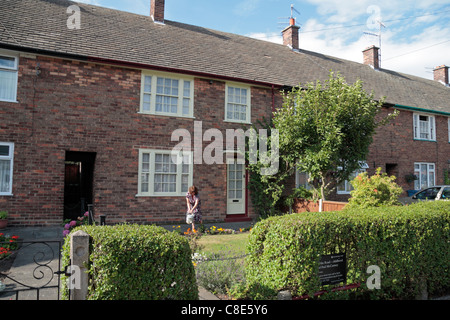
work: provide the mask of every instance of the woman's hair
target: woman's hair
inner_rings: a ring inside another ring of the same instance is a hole
[[[189,189],[189,193],[195,195],[199,194],[198,193],[198,188],[195,186],[191,186]]]

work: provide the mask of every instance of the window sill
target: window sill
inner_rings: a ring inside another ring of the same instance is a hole
[[[420,141],[433,142],[437,142],[437,140],[422,139],[419,139],[415,138],[412,140],[416,141]]]
[[[186,195],[187,194],[179,195],[169,194],[165,195],[161,194],[162,195],[150,195],[136,194],[135,197],[138,198],[178,198],[183,197],[183,199]]]
[[[0,102],[13,103],[19,103],[19,101],[15,100],[10,100],[0,99]]]
[[[0,194],[0,197],[11,197],[15,196],[11,193],[3,193],[5,194]]]
[[[243,124],[252,125],[252,122],[242,121],[233,120],[229,120],[225,119],[224,122],[229,123]]]
[[[197,119],[193,116],[183,116],[172,114],[161,114],[146,112],[139,111],[138,114],[153,116],[168,118],[173,118],[186,119],[188,120]]]

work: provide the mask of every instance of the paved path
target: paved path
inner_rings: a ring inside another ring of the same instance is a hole
[[[21,248],[17,253],[8,275],[15,280],[7,278],[3,280],[6,291],[17,290],[24,290],[17,293],[0,293],[0,300],[37,300],[38,290],[25,290],[30,287],[35,288],[53,286],[58,286],[58,276],[53,273],[59,270],[60,241],[62,241],[62,227],[51,227],[47,228],[41,227],[31,227],[29,228],[8,228],[0,231],[6,235],[17,235],[23,242]],[[39,300],[57,300],[58,296],[58,290],[54,288],[39,290]],[[40,243],[31,243],[31,241],[40,241]]]

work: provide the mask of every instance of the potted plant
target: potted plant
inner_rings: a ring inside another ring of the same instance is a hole
[[[0,211],[0,229],[3,229],[7,227],[8,221],[8,213],[5,211]]]

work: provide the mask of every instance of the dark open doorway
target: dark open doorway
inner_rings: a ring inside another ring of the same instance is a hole
[[[83,215],[87,210],[87,205],[93,203],[93,188],[94,172],[96,153],[76,152],[67,151],[65,161],[65,178],[64,201],[64,220],[69,219],[74,220]]]

